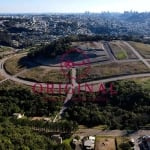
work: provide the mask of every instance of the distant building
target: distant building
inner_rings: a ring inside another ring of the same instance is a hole
[[[37,120],[42,121],[40,120],[45,121],[51,121],[51,119],[46,117],[34,117],[30,120]]]
[[[149,40],[150,38],[149,36],[145,36],[144,39]]]
[[[95,137],[91,136],[89,136],[88,139],[84,140],[83,143],[83,147],[87,150],[94,150],[95,142]]]
[[[89,136],[89,140],[91,140],[95,142],[95,137],[93,136]]]
[[[15,40],[12,40],[12,42],[13,46],[18,47],[19,46],[19,42]]]

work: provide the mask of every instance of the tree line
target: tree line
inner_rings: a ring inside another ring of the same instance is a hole
[[[112,36],[103,34],[99,35],[99,34],[92,36],[86,35],[82,35],[82,34],[80,35],[72,35],[58,39],[53,41],[49,44],[43,45],[42,43],[41,45],[34,48],[30,49],[30,53],[29,51],[28,56],[30,58],[41,56],[47,58],[55,58],[56,56],[61,55],[67,52],[68,50],[72,48],[71,46],[71,42],[78,42],[91,41],[95,41],[106,40],[104,41],[119,40],[132,41],[139,42],[150,43],[150,41],[142,39],[144,38],[140,36],[135,36],[131,35],[129,36],[125,35],[119,36]]]

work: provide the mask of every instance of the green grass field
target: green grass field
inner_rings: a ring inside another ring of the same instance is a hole
[[[125,49],[122,47],[119,41],[111,41],[113,42],[109,42],[109,44],[113,51],[116,58],[119,60],[127,59],[128,57],[128,56]]]
[[[125,52],[121,51],[117,53],[116,56],[119,60],[122,60],[127,58],[127,56]]]
[[[16,56],[15,56],[7,60],[4,65],[6,70],[9,74],[14,75],[25,69],[25,67],[23,67],[23,66],[19,64],[20,58],[24,57],[20,55]]]
[[[46,82],[53,83],[65,83],[69,82],[66,76],[66,78],[65,78],[61,71],[56,69],[47,69],[40,67],[34,67],[36,68],[32,68],[23,73],[18,76],[20,78],[27,80],[38,82],[43,82],[48,83]]]
[[[6,56],[10,54],[14,53],[14,49],[10,47],[4,46],[0,46],[0,59],[1,59]]]

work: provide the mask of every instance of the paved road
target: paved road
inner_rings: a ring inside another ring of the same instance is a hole
[[[83,86],[86,84],[91,84],[104,83],[114,81],[126,79],[141,77],[149,77],[150,75],[150,73],[140,73],[142,74],[129,75],[125,75],[117,77],[113,77],[106,79],[102,79],[95,81],[94,81],[83,83],[80,85]],[[0,73],[3,74],[1,75],[5,77],[5,80],[1,81],[2,82],[8,79],[9,79],[16,82],[24,84],[30,86],[34,86],[36,83],[38,87],[39,84],[38,83],[24,80],[22,79],[20,79],[15,76],[10,75],[7,73],[5,71],[4,66],[3,68],[4,62],[9,58],[4,58],[6,59],[1,60],[0,64],[1,63],[0,67],[1,65]],[[59,89],[60,85],[58,84],[53,84],[54,88],[55,89]],[[39,83],[43,86],[41,87],[47,87],[47,84],[45,83]],[[66,84],[61,84],[61,88],[65,88],[64,89],[66,88]],[[68,87],[72,85],[70,84],[68,84]]]
[[[124,60],[116,60],[117,63],[125,63],[128,62],[126,63],[131,62],[140,62],[142,60],[136,59],[128,59]]]
[[[67,108],[66,104],[70,101],[72,97],[74,92],[73,92],[78,85],[76,81],[76,68],[72,68],[71,72],[72,70],[71,74],[72,72],[71,77],[72,86],[71,84],[69,87],[69,88],[66,98],[64,102],[64,104],[59,113],[60,114],[57,114],[53,121],[54,122],[56,122],[58,118],[60,118],[63,113]]]
[[[130,44],[124,41],[124,45],[125,43],[129,48],[130,46],[130,48],[141,61],[150,69],[150,65],[147,61],[147,60],[142,57],[139,52],[134,49]]]
[[[11,57],[7,57],[1,60],[0,63],[0,72],[3,77],[5,77],[5,79],[1,81],[0,82],[0,83],[4,82],[9,79],[10,76],[6,73],[4,68],[4,64],[6,60],[12,57],[11,55]]]
[[[91,129],[80,129],[74,133],[76,134],[74,135],[86,136],[90,136],[88,135],[95,136],[93,135],[102,136],[104,135],[109,136],[123,136],[136,137],[134,138],[138,137],[137,138],[144,135],[150,135],[150,130],[139,130],[129,134],[127,131],[128,130],[103,130],[105,131],[97,129],[93,129],[89,128]]]
[[[16,76],[25,71],[26,71],[26,69],[19,73],[15,75],[11,75],[6,72],[4,68],[4,64],[6,60],[12,57],[11,55],[11,57],[7,57],[7,58],[1,60],[0,63],[0,71],[1,75],[5,77],[5,79],[1,81],[0,82],[1,83],[9,79],[16,82],[24,84],[30,86],[34,86],[36,83],[38,87],[39,84],[37,82],[33,82],[17,78]],[[56,88],[57,89],[61,86],[58,84],[53,84],[54,88],[55,89]],[[41,83],[42,87],[47,87],[47,84],[45,83]],[[66,84],[62,84],[61,87],[62,88],[66,89],[64,88],[66,88]],[[67,85],[69,86],[72,84]]]
[[[125,75],[117,77],[112,77],[107,79],[103,79],[95,81],[93,81],[82,83],[81,82],[80,87],[85,87],[86,84],[91,85],[102,83],[105,83],[115,81],[127,79],[133,78],[144,77],[150,77],[150,73],[141,73],[141,74],[127,75]],[[83,88],[82,89],[83,91]]]
[[[109,55],[110,60],[115,61],[116,61],[116,59],[113,54],[113,52],[111,48],[108,43],[109,42],[103,42],[103,47],[106,52],[107,50],[107,52]]]

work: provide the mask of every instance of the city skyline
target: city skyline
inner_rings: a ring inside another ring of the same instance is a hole
[[[113,12],[135,11],[142,12],[148,12],[150,11],[149,8],[150,4],[149,0],[121,0],[123,1],[117,0],[100,0],[102,1],[96,0],[81,0],[83,1],[78,0],[74,1],[66,0],[53,0],[49,1],[49,0],[24,0],[15,0],[9,1],[11,0],[6,0],[4,1],[0,0],[0,13],[82,13],[86,11],[97,13],[98,12],[108,11]]]

